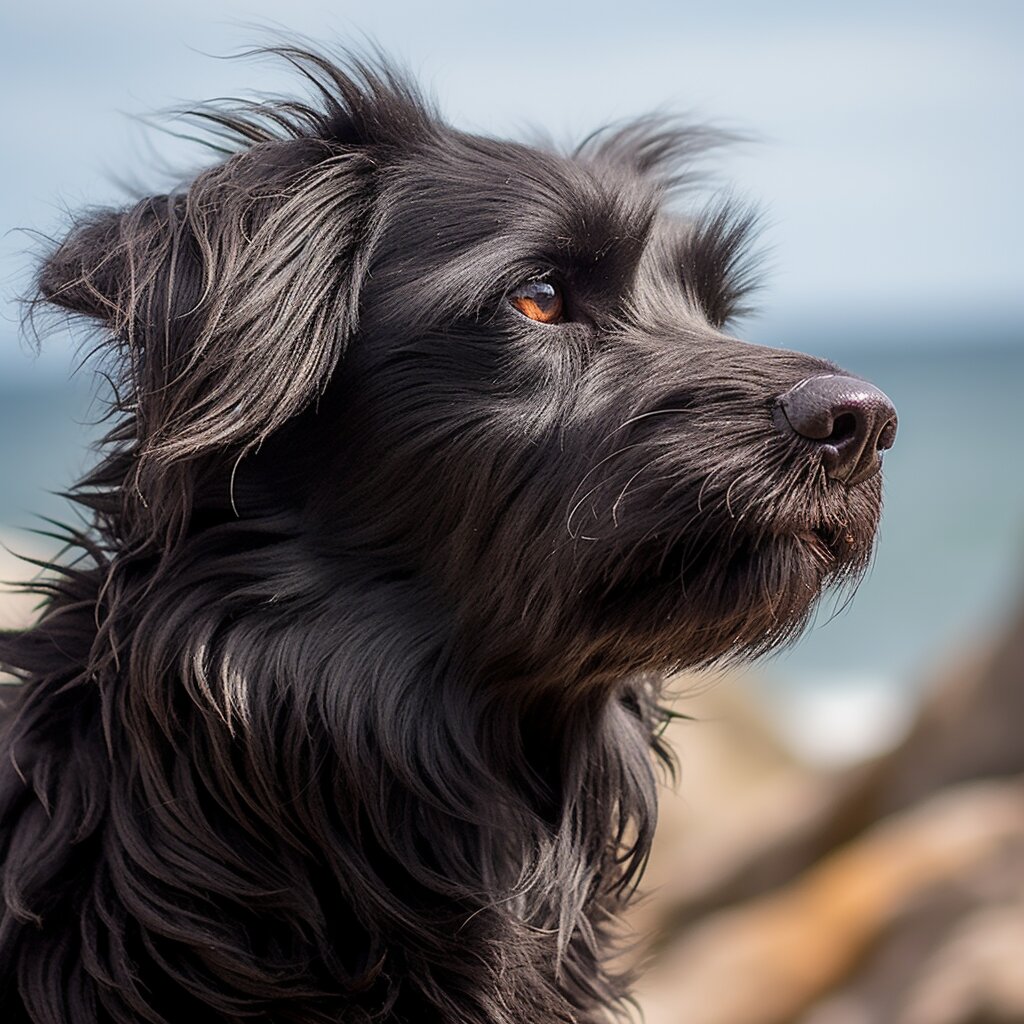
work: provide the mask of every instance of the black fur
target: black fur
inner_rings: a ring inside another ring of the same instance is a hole
[[[101,463],[74,491],[92,524],[71,537],[78,552],[33,586],[47,601],[34,627],[0,637],[0,663],[16,676],[0,771],[2,922],[0,926],[0,1018],[7,1024],[252,1021],[507,1024],[606,1020],[629,982],[607,964],[614,919],[641,872],[654,829],[661,681],[671,670],[757,654],[795,635],[824,586],[856,576],[870,556],[880,504],[879,477],[852,489],[825,478],[813,447],[775,430],[770,411],[776,395],[830,365],[804,355],[745,344],[725,332],[748,298],[750,215],[722,204],[686,211],[689,176],[716,136],[656,119],[597,134],[571,155],[456,132],[390,67],[280,49],[315,88],[317,100],[201,108],[224,159],[172,193],[82,218],[40,269],[41,300],[98,320],[118,395]],[[560,284],[568,318],[555,326],[529,321],[506,300],[516,285],[541,277]]]

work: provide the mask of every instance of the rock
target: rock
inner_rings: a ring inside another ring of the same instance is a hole
[[[706,722],[699,721],[673,733],[684,771],[676,793],[665,793],[661,812],[668,825],[665,836],[659,833],[651,860],[657,908],[637,917],[638,924],[655,929],[651,944],[662,945],[673,933],[717,909],[760,896],[794,879],[805,869],[888,815],[898,813],[943,787],[970,780],[1024,772],[1024,744],[1020,723],[1024,722],[1024,604],[1004,636],[986,650],[962,657],[927,689],[923,705],[905,740],[892,752],[866,764],[838,772],[804,773],[790,760],[785,773],[773,772],[763,784],[751,779],[747,790],[737,789],[698,819],[688,811],[693,801],[707,802],[698,790],[707,783],[706,773],[687,773],[687,746],[699,741]],[[728,754],[721,754],[713,765],[727,762]]]
[[[852,973],[836,991],[801,1018],[799,1024],[835,1024],[846,1020],[884,1021],[896,1024],[975,1024],[979,1021],[1024,1021],[1016,995],[1024,979],[1021,963],[1024,946],[1020,932],[1024,925],[1024,845],[1009,842],[973,864],[957,876],[927,887],[908,900]]]
[[[871,785],[866,815],[877,818],[909,806],[939,788],[971,779],[996,777],[1024,772],[1024,738],[1020,727],[1024,720],[1024,605],[1023,601],[1002,636],[972,665],[933,684],[915,724],[905,742],[880,764]]]
[[[1007,906],[987,908],[966,918],[925,966],[907,1001],[906,1009],[900,1014],[897,1024],[974,1024],[981,1021],[997,1024],[1021,1024],[1024,1020],[1024,898]],[[1024,876],[1018,876],[1018,888]]]
[[[669,725],[665,737],[678,756],[678,780],[663,780],[655,848],[644,875],[641,898],[630,907],[629,929],[637,936],[650,936],[671,925],[664,919],[666,907],[670,910],[687,898],[680,885],[687,883],[692,891],[717,887],[716,873],[726,866],[749,828],[750,815],[760,815],[758,829],[787,828],[786,815],[769,809],[765,815],[761,809],[774,802],[762,799],[766,791],[788,791],[791,782],[805,778],[755,702],[734,677],[717,677],[709,684],[705,677],[685,676],[674,679],[675,707],[693,718],[676,720]],[[708,837],[713,848],[700,846],[700,837]],[[723,808],[732,809],[726,823],[723,819]]]
[[[843,983],[884,932],[921,894],[953,884],[1017,843],[1022,854],[1018,865],[1024,872],[1024,778],[962,785],[935,797],[915,809],[874,827],[858,840],[832,854],[795,881],[773,893],[709,916],[664,950],[659,961],[642,983],[639,996],[648,1024],[791,1024],[825,993]],[[856,1020],[856,1000],[846,1000],[846,1017]]]

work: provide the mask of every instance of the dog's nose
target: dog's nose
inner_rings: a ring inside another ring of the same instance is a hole
[[[777,399],[776,424],[818,444],[827,476],[853,486],[873,476],[880,467],[879,453],[892,447],[897,431],[897,415],[894,405],[882,391],[865,381],[851,376],[824,374],[803,380]]]

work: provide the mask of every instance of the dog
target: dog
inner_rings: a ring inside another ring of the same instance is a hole
[[[858,578],[871,556],[881,504],[880,457],[894,439],[897,415],[884,393],[820,358],[741,342],[729,333],[755,285],[749,246],[755,217],[727,202],[694,205],[694,170],[720,139],[710,130],[652,117],[597,133],[571,153],[471,135],[448,126],[405,76],[386,62],[282,45],[274,51],[302,73],[315,99],[199,107],[219,160],[170,193],[81,217],[40,264],[38,301],[98,325],[97,361],[112,382],[111,423],[97,467],[73,490],[89,524],[67,532],[72,551],[32,585],[44,604],[34,626],[0,636],[0,663],[20,684],[10,687],[0,773],[0,1016],[8,1024],[259,1021],[502,1024],[604,1021],[625,1004],[630,976],[614,966],[615,920],[641,874],[655,825],[664,678],[676,670],[754,656],[796,636],[823,590]]]

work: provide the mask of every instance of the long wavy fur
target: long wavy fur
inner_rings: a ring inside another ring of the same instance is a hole
[[[454,1022],[476,1024],[604,1020],[629,983],[608,964],[613,921],[641,873],[654,827],[661,677],[674,667],[762,649],[793,634],[822,585],[867,561],[877,513],[877,492],[839,498],[773,432],[763,408],[818,361],[733,343],[719,328],[741,309],[750,284],[741,256],[750,218],[718,208],[664,221],[658,205],[712,140],[706,131],[649,121],[591,141],[572,158],[466,136],[446,127],[410,84],[388,66],[282,48],[277,53],[304,73],[317,98],[199,109],[225,158],[174,192],[82,218],[40,269],[41,300],[102,323],[101,360],[115,382],[114,419],[100,463],[73,491],[91,524],[67,536],[76,552],[31,586],[45,604],[35,626],[0,637],[0,664],[13,674],[0,768],[0,1015],[5,1022]],[[564,258],[624,294],[602,350],[571,324],[557,350],[502,302],[515,282]],[[838,564],[796,539],[756,556],[776,533],[770,516],[846,530],[850,546]],[[666,343],[670,291],[674,331],[708,347],[708,363]],[[532,193],[497,200],[502,180]]]

